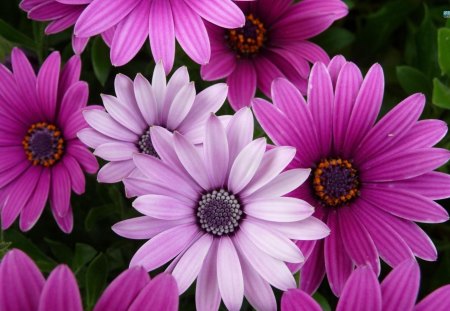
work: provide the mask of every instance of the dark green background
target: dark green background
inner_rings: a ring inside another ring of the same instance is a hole
[[[328,30],[313,40],[321,45],[330,55],[341,54],[358,65],[365,73],[372,63],[378,62],[383,66],[386,80],[383,113],[412,93],[423,92],[427,97],[427,104],[423,118],[437,118],[450,122],[450,94],[450,19],[443,18],[443,11],[450,10],[448,1],[399,0],[395,1],[354,1],[346,1],[350,8],[350,15],[336,23]],[[63,234],[57,227],[50,212],[46,210],[38,223],[30,232],[21,233],[16,226],[0,234],[0,256],[10,247],[21,248],[29,254],[46,274],[59,263],[66,263],[71,266],[78,280],[87,310],[91,309],[102,290],[115,276],[126,268],[132,255],[143,242],[124,239],[114,234],[110,228],[114,223],[138,215],[131,207],[131,202],[125,198],[122,185],[97,184],[95,176],[88,176],[85,196],[72,195],[72,205],[75,215],[74,232],[69,235]],[[28,20],[25,13],[18,8],[18,0],[0,1],[0,61],[8,62],[10,50],[15,45],[28,51],[38,65],[52,50],[59,50],[66,61],[72,54],[70,39],[72,29],[56,35],[44,36],[44,24]],[[149,77],[154,67],[148,43],[135,59],[126,66],[118,68],[111,67],[109,60],[109,51],[100,39],[92,39],[82,56],[83,64],[82,79],[90,84],[90,103],[101,104],[100,93],[114,94],[113,81],[116,73],[121,72],[133,78],[138,71]],[[422,270],[421,298],[443,284],[450,283],[450,224],[423,225],[439,249],[439,258],[437,262],[420,262]],[[198,92],[211,84],[200,79],[199,66],[192,61],[178,48],[174,69],[185,64],[188,68]],[[337,304],[325,281],[315,296],[326,309]],[[180,299],[180,310],[195,310],[194,290],[192,286]],[[447,136],[439,145],[448,149],[450,144]],[[450,200],[440,202],[450,211]],[[220,113],[232,113],[227,104]],[[258,127],[254,136],[264,135]],[[383,275],[390,270],[384,264]],[[243,310],[252,308],[245,302]],[[442,171],[447,171],[449,167],[443,167]]]

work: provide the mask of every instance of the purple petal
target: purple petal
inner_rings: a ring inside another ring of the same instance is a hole
[[[196,292],[195,297],[197,310],[202,311],[218,310],[220,305],[221,297],[218,286],[217,275],[217,252],[218,240],[216,239],[211,246],[209,251],[204,261],[201,269],[198,276],[196,284]]]
[[[174,17],[176,36],[177,40],[187,55],[198,64],[204,64],[208,62],[210,58],[211,52],[209,37],[204,24],[200,16],[195,13],[184,1],[175,1],[171,3]]]
[[[228,182],[228,189],[237,194],[248,184],[255,174],[262,160],[266,147],[266,142],[265,138],[261,138],[251,142],[240,151],[233,163],[230,170]]]
[[[62,124],[67,122],[76,114],[80,114],[82,108],[85,107],[89,96],[88,86],[87,82],[79,81],[71,85],[68,90],[64,93],[59,112],[58,118]]]
[[[132,11],[123,19],[117,24],[111,47],[111,63],[115,66],[121,66],[129,62],[139,51],[148,37],[149,32],[148,28],[149,20],[149,14],[151,2],[149,1],[140,1]]]
[[[57,103],[58,87],[60,72],[61,58],[59,52],[53,52],[44,62],[41,67],[38,74],[37,79],[36,85],[37,93],[38,98],[43,111],[47,118],[51,120],[55,117],[57,109]]]
[[[148,126],[136,113],[133,109],[130,109],[128,103],[123,103],[117,98],[113,96],[101,94],[103,104],[107,111],[113,119],[126,128],[131,131],[138,135],[144,133]]]
[[[208,21],[218,26],[225,28],[237,28],[242,27],[245,23],[245,18],[240,8],[236,4],[231,1],[213,0],[203,1],[205,0],[192,0],[186,2],[193,10],[203,18]]]
[[[169,109],[167,119],[167,127],[169,130],[173,130],[177,129],[180,124],[181,124],[188,114],[194,102],[196,96],[195,87],[194,83],[192,82],[180,88],[182,89],[177,93],[172,102]]]
[[[236,158],[242,149],[246,146],[252,141],[253,137],[254,123],[253,116],[250,109],[246,108],[242,108],[234,114],[226,129],[229,148],[229,168],[231,168]]]
[[[162,273],[149,282],[145,288],[141,291],[128,310],[128,311],[153,310],[157,310],[174,311],[178,310],[179,301],[176,281],[171,275]]]
[[[108,163],[101,168],[98,173],[97,178],[98,182],[103,183],[113,183],[121,181],[125,178],[129,176],[130,174],[136,167],[132,159],[128,160]]]
[[[214,188],[222,188],[226,181],[229,164],[229,153],[227,136],[224,128],[220,120],[215,115],[211,115],[206,124],[204,148],[205,155],[206,167],[210,181],[210,185]]]
[[[381,284],[381,291],[383,299],[383,311],[408,310],[413,310],[419,290],[420,282],[420,272],[419,267],[416,261],[412,259],[413,260],[407,260],[390,272],[385,278]]]
[[[325,157],[330,153],[332,135],[333,101],[334,101],[333,86],[328,71],[323,63],[317,62],[313,67],[309,78],[308,89],[308,102],[315,124],[317,130],[318,140],[320,143],[320,147],[322,151],[321,156]]]
[[[176,265],[172,272],[172,274],[177,281],[178,289],[178,293],[181,294],[185,292],[191,285],[197,277],[202,267],[204,261],[208,253],[213,242],[213,238],[211,234],[206,233],[191,245],[182,256]]]
[[[20,250],[16,249],[12,249],[3,257],[0,266],[0,310],[36,310],[38,305],[41,293],[44,286],[45,280],[39,269],[33,261],[24,253]]]
[[[112,138],[123,141],[134,142],[138,141],[138,136],[134,133],[118,123],[108,114],[106,112],[95,109],[85,110],[83,114],[86,121],[90,126],[98,131],[103,134]]]
[[[240,310],[242,304],[244,293],[244,282],[239,257],[232,241],[228,236],[222,236],[220,240],[217,253],[217,277],[219,290],[225,305],[229,310]]]
[[[323,241],[317,241],[311,253],[301,269],[300,272],[301,279],[300,280],[300,288],[304,291],[309,294],[313,294],[317,290],[321,283],[323,279],[325,274],[324,253],[324,245]]]
[[[344,246],[348,254],[355,264],[359,266],[370,265],[377,275],[379,274],[380,268],[380,264],[378,254],[376,248],[370,235],[355,214],[352,209],[356,209],[359,207],[354,204],[350,207],[339,210],[338,218],[340,231]]]
[[[371,311],[382,311],[382,300],[380,287],[376,275],[369,266],[364,266],[356,269],[352,274],[346,284],[337,306],[336,311],[352,310]]]
[[[318,303],[309,295],[299,289],[290,289],[283,294],[281,301],[281,309],[284,311],[321,311],[322,309]]]
[[[420,303],[415,306],[414,311],[447,311],[450,307],[450,285],[446,285],[436,290],[424,298]]]
[[[82,13],[76,22],[74,32],[77,37],[89,37],[100,33],[107,30],[115,25],[129,14],[136,7],[139,2],[134,0],[120,0],[112,2],[108,0],[94,0]]]
[[[448,220],[449,216],[445,209],[437,203],[427,198],[415,193],[399,189],[394,189],[387,187],[373,187],[366,184],[363,190],[362,188],[362,197],[367,201],[379,208],[399,217],[414,221],[429,223],[439,223]]]
[[[243,107],[250,106],[251,100],[254,96],[256,91],[257,83],[257,74],[254,66],[252,62],[244,60],[242,60],[237,63],[235,70],[229,75],[227,79],[227,83],[229,87],[228,99],[233,109],[236,111]]]
[[[345,284],[350,275],[353,270],[353,264],[351,259],[345,250],[340,231],[338,220],[338,216],[336,212],[330,212],[328,216],[327,225],[329,226],[331,233],[329,237],[324,242],[324,254],[326,271],[329,284],[334,294],[339,297],[341,294]]]
[[[145,215],[153,218],[165,220],[175,220],[189,217],[193,217],[194,211],[191,206],[185,204],[185,203],[171,197],[159,195],[149,194],[148,195],[140,196],[133,202],[133,206],[136,210]],[[166,207],[170,206],[170,208]]]
[[[101,296],[95,306],[94,311],[108,311],[113,309],[117,311],[127,311],[130,305],[145,286],[146,284],[150,282],[150,278],[147,272],[141,267],[136,267],[125,270],[117,277],[114,280],[106,289]]]
[[[62,163],[64,164],[64,165],[67,171],[70,172],[70,178],[72,189],[76,194],[80,195],[84,193],[85,189],[85,177],[82,170],[80,165],[75,158],[68,154],[63,157]]]
[[[70,207],[71,183],[70,176],[68,171],[63,164],[59,164],[52,168],[50,196],[50,204],[52,209],[61,217],[66,215]]]
[[[175,30],[173,14],[170,2],[163,0],[154,0],[151,6],[149,20],[149,32],[151,51],[156,62],[162,60],[166,74],[169,73],[173,65],[175,54]]]
[[[274,64],[269,58],[261,55],[259,55],[254,61],[254,68],[256,69],[257,79],[257,83],[258,87],[266,96],[270,96],[270,90],[272,83],[275,79],[285,77],[281,70],[276,66]]]
[[[203,80],[210,81],[226,78],[234,72],[237,63],[235,55],[225,48],[221,48],[219,49],[213,49],[211,53],[211,57],[209,63],[205,64],[201,66],[201,76]]]
[[[426,173],[417,177],[409,179],[397,181],[388,184],[395,188],[399,187],[400,188],[419,194],[433,200],[437,200],[444,199],[450,197],[450,175],[448,174],[433,171],[433,172]]]
[[[251,201],[245,203],[245,213],[256,218],[269,221],[280,222],[292,222],[305,219],[313,214],[314,208],[303,200],[289,197],[282,197],[278,198],[266,199]]]
[[[101,145],[97,147],[94,153],[97,156],[108,161],[122,161],[131,160],[134,153],[138,153],[139,152],[138,148],[136,144],[124,142],[112,142],[110,143],[106,143]]]

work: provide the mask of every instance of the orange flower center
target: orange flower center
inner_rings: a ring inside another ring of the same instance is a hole
[[[228,30],[225,36],[226,39],[230,48],[236,52],[237,58],[244,57],[250,57],[254,55],[259,53],[260,49],[263,47],[264,43],[267,39],[266,32],[267,32],[262,22],[251,14],[246,17],[246,22],[244,26],[240,28]]]

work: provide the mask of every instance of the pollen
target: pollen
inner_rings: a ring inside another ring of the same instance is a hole
[[[313,192],[322,205],[328,207],[339,207],[347,204],[359,196],[360,192],[359,191],[360,183],[357,169],[354,166],[351,161],[340,158],[328,158],[319,162],[313,172],[312,180]]]
[[[40,165],[45,167],[49,167],[53,165],[61,159],[64,153],[65,142],[61,132],[55,125],[44,122],[39,122],[32,125],[28,130],[22,142],[28,160],[35,166]]]
[[[239,58],[243,57],[248,58],[253,56],[259,53],[264,44],[267,39],[267,33],[266,29],[261,21],[252,14],[246,15],[246,21],[245,25],[241,28],[234,29],[228,30],[225,36],[229,46],[232,50],[236,52],[236,57]]]

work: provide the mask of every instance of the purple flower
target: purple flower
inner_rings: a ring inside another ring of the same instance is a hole
[[[206,124],[204,145],[196,147],[185,137],[176,131],[172,136],[167,130],[155,127],[152,136],[155,148],[160,158],[140,154],[134,155],[134,161],[144,177],[129,177],[124,181],[128,192],[139,196],[132,205],[145,216],[122,221],[114,225],[113,230],[121,236],[134,239],[149,239],[132,258],[130,266],[141,265],[149,271],[156,269],[173,260],[167,269],[177,280],[179,292],[183,294],[197,278],[196,301],[197,310],[218,310],[221,299],[229,310],[240,310],[244,294],[256,309],[276,309],[276,302],[270,284],[283,290],[295,287],[295,280],[284,262],[298,263],[303,261],[303,255],[290,239],[313,240],[326,236],[330,231],[323,223],[310,216],[313,212],[313,207],[302,200],[283,196],[303,183],[309,174],[309,169],[296,169],[282,172],[295,155],[295,149],[290,147],[276,147],[266,152],[266,139],[252,140],[254,127],[252,113],[246,108],[236,112],[226,128],[215,115],[211,115]]]
[[[353,271],[345,285],[341,296],[337,305],[336,311],[352,310],[371,311],[394,311],[398,310],[407,311],[446,311],[450,309],[450,285],[443,286],[427,296],[416,305],[416,301],[419,290],[420,280],[420,272],[418,264],[413,260],[406,260],[391,271],[379,285],[375,272],[368,266],[362,266]],[[299,289],[291,289],[283,294],[281,305],[281,311],[293,311],[306,310],[310,311],[321,310],[320,306],[307,294]]]
[[[257,86],[265,95],[270,96],[270,86],[273,80],[278,77],[286,77],[296,85],[303,93],[306,89],[306,80],[310,71],[309,62],[321,61],[325,63],[329,63],[329,57],[319,46],[307,40],[326,30],[336,20],[348,14],[348,9],[344,2],[337,0],[304,0],[295,4],[290,0],[258,0],[253,3],[239,3],[246,17],[245,27],[230,30],[211,25],[208,30],[212,48],[211,61],[201,67],[202,78],[206,80],[213,80],[226,78],[230,89],[229,94],[229,100],[234,110],[250,105],[250,101],[254,97]]]
[[[2,134],[0,140],[0,204],[2,229],[9,228],[20,213],[20,229],[26,231],[32,228],[39,218],[48,200],[55,219],[61,229],[68,234],[72,230],[73,218],[70,202],[71,191],[81,195],[85,190],[85,178],[83,172],[95,173],[99,167],[95,158],[76,136],[77,132],[87,126],[80,110],[86,106],[88,95],[88,84],[79,80],[81,67],[80,60],[77,56],[72,57],[60,72],[61,61],[59,52],[52,53],[44,62],[37,75],[23,52],[15,47],[12,52],[12,72],[0,64],[0,130]]]
[[[254,111],[263,128],[277,145],[289,145],[297,147],[297,155],[289,167],[308,167],[312,169],[310,179],[291,195],[304,199],[316,207],[315,216],[327,223],[332,233],[325,240],[316,242],[298,242],[299,246],[309,258],[302,269],[301,288],[309,293],[315,292],[326,272],[333,293],[339,295],[354,266],[371,265],[375,272],[379,273],[379,255],[388,265],[395,266],[409,258],[416,256],[426,260],[435,260],[437,256],[436,250],[431,240],[415,222],[434,223],[444,222],[449,218],[445,209],[433,201],[450,196],[450,175],[432,171],[447,162],[450,154],[448,150],[433,147],[447,132],[447,124],[438,120],[418,120],[425,104],[425,97],[421,94],[415,94],[404,100],[376,123],[382,102],[384,83],[383,70],[377,63],[369,70],[364,79],[356,65],[347,61],[341,56],[336,56],[327,67],[321,62],[314,64],[309,81],[307,102],[293,85],[283,78],[273,82],[272,93],[274,105],[260,99],[254,100]]]
[[[110,162],[99,171],[98,181],[110,183],[117,182],[128,176],[135,168],[132,154],[141,153],[159,157],[153,145],[152,133],[156,128],[163,127],[171,132],[176,131],[182,134],[195,144],[202,143],[205,123],[210,113],[215,113],[222,105],[226,98],[227,92],[227,87],[224,83],[213,85],[196,95],[194,82],[189,82],[189,77],[186,67],[179,68],[167,83],[165,74],[161,63],[158,63],[153,74],[152,85],[139,73],[133,81],[123,75],[117,75],[115,82],[116,97],[108,95],[101,95],[106,111],[98,105],[99,110],[90,110],[83,112],[87,123],[93,128],[81,130],[77,136],[87,145],[95,150],[96,155]],[[221,117],[225,123],[228,117]]]
[[[59,33],[74,25],[79,17],[87,7],[93,0],[22,0],[20,4],[20,8],[28,13],[28,18],[38,21],[51,21],[44,30],[47,35]],[[72,46],[75,53],[78,54],[82,53],[88,43],[89,37],[80,37],[73,35],[72,38]],[[108,46],[111,46],[114,35],[115,28],[111,27],[101,33],[103,39]]]
[[[25,253],[15,248],[6,254],[0,264],[0,311],[8,311],[12,310],[21,311],[31,310],[46,311],[57,311],[61,310],[74,311],[83,311],[79,289],[74,275],[67,265],[58,265],[50,274],[46,281],[34,262]],[[105,291],[95,306],[94,311],[134,311],[147,309],[172,311],[178,310],[178,293],[175,279],[169,274],[160,274],[151,281],[147,272],[142,267],[135,267],[125,271],[114,280]]]

